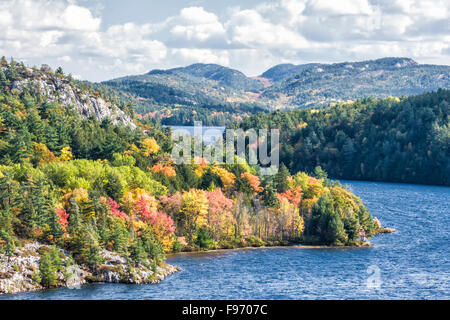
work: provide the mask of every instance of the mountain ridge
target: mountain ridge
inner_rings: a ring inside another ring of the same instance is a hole
[[[322,63],[292,64],[283,64],[275,65],[256,77],[248,77],[240,71],[215,64],[206,64],[198,63],[187,66],[164,70],[154,69],[145,74],[116,78],[102,83],[132,94],[139,98],[151,100],[153,104],[175,105],[201,107],[215,111],[219,105],[228,104],[231,113],[243,111],[236,105],[244,103],[252,104],[268,110],[281,109],[294,109],[308,107],[318,107],[332,103],[355,100],[370,96],[377,98],[418,94],[443,88],[450,88],[450,66],[442,65],[420,64],[408,57],[386,57],[381,59],[358,61],[350,61],[327,64]]]

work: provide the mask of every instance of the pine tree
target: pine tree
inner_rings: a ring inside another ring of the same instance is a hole
[[[57,285],[57,267],[53,261],[51,253],[48,251],[42,254],[40,259],[39,268],[40,272],[41,284],[45,287],[52,287]]]
[[[72,195],[69,201],[70,205],[69,212],[68,231],[73,234],[77,233],[81,226],[82,220],[78,203],[75,197],[75,196]]]
[[[277,191],[277,192],[282,193],[288,190],[289,187],[287,179],[290,175],[289,171],[285,165],[286,164],[282,163],[279,169],[274,178],[274,183],[276,187]]]
[[[90,223],[85,223],[81,231],[80,229],[76,236],[78,239],[79,254],[79,258],[81,262],[91,267],[95,267],[99,265],[104,262],[104,260],[100,253],[101,248],[98,240],[98,236]]]
[[[359,231],[360,227],[358,219],[354,217],[352,213],[351,212],[348,216],[343,219],[344,227],[345,230],[349,241],[353,241],[357,239],[359,235]]]
[[[10,154],[11,160],[15,163],[22,163],[26,161],[31,158],[32,154],[32,141],[31,136],[26,127],[21,126],[14,135],[11,131],[8,136],[9,144],[9,148],[8,153]]]
[[[326,216],[328,220],[327,225],[326,231],[325,232],[324,237],[327,243],[331,243],[336,245],[340,245],[345,244],[347,240],[347,236],[345,232],[344,225],[342,221],[337,213],[329,215]]]
[[[36,181],[30,179],[23,184],[22,188],[22,192],[24,196],[22,203],[21,211],[19,217],[22,222],[24,236],[29,236],[36,227],[43,227],[47,226],[50,230],[46,231],[53,235],[62,235],[62,232],[58,223],[58,218],[53,207],[52,201],[48,193],[47,186],[43,178],[37,178]],[[52,231],[56,234],[51,233]]]
[[[8,170],[9,171],[2,171],[3,175],[0,179],[0,208],[4,210],[8,210],[17,204],[18,198],[19,182],[14,181],[12,172]]]
[[[278,197],[276,195],[276,190],[273,186],[272,184],[265,185],[262,197],[265,205],[272,208],[277,207],[280,205]]]
[[[15,252],[15,242],[13,237],[11,233],[6,230],[2,228],[0,230],[0,253],[5,253],[8,258],[12,256]],[[2,219],[0,217],[0,223],[3,223]]]
[[[147,258],[147,254],[143,246],[143,242],[139,237],[132,245],[130,248],[130,254],[129,258],[130,258],[132,262],[139,263],[144,263]]]
[[[64,75],[64,74],[63,70],[61,66],[59,66],[55,71],[55,73],[60,75]]]

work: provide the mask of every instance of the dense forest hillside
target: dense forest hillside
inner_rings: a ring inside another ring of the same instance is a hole
[[[0,259],[2,266],[0,277],[0,293],[9,291],[10,283],[21,289],[16,279],[28,279],[29,288],[45,287],[60,285],[69,269],[80,266],[92,273],[91,281],[110,279],[113,271],[115,281],[140,283],[156,281],[157,272],[167,252],[298,243],[357,246],[366,245],[366,238],[383,231],[378,221],[372,217],[362,201],[338,183],[329,181],[319,170],[315,178],[299,171],[292,176],[283,165],[275,176],[261,176],[259,167],[246,164],[208,164],[204,158],[193,159],[190,163],[175,165],[171,155],[173,144],[169,138],[170,130],[157,123],[136,121],[132,126],[113,116],[100,118],[80,111],[77,101],[86,103],[86,97],[94,96],[109,107],[115,99],[118,111],[130,107],[120,103],[121,98],[108,88],[93,92],[93,85],[74,82],[59,69],[53,72],[46,67],[30,71],[20,62],[2,60],[0,75]],[[32,86],[11,86],[18,79],[24,83],[32,83],[37,76],[50,91],[36,89]],[[34,264],[25,270],[9,263],[12,256],[14,262],[20,257]],[[78,100],[64,99],[68,87],[79,96]],[[113,267],[110,259],[123,261]],[[121,111],[122,120],[130,116]]]
[[[336,178],[446,185],[450,185],[450,90],[441,89],[437,91],[404,98],[363,99],[353,103],[338,104],[323,110],[308,109],[285,112],[276,112],[269,114],[259,114],[246,119],[239,125],[243,128],[281,128],[280,142],[281,150],[280,159],[292,172],[301,171],[313,172],[316,166],[321,166],[331,177]]]

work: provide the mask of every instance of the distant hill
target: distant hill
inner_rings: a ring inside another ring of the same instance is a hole
[[[107,159],[112,160],[113,153],[125,151],[128,146],[142,139],[143,134],[138,125],[142,127],[141,123],[134,118],[129,108],[110,92],[105,94],[73,79],[63,73],[62,69],[52,71],[46,64],[39,68],[26,66],[13,60],[9,62],[3,57],[0,61],[0,136],[0,166],[30,162],[37,166],[43,161],[56,161],[59,156],[64,154],[64,148],[69,148],[70,153],[66,152],[66,159],[70,159],[72,153],[76,158],[93,159]]]
[[[137,112],[143,115],[150,114],[168,124],[188,124],[194,120],[201,120],[211,125],[223,125],[256,112],[280,109],[295,109],[307,107],[318,107],[337,102],[352,101],[370,96],[378,98],[416,94],[443,88],[450,88],[450,66],[417,64],[413,59],[392,57],[374,60],[328,64],[313,63],[300,65],[282,64],[272,67],[259,76],[251,78],[239,71],[215,64],[195,64],[185,67],[163,70],[154,70],[142,75],[128,76],[101,83],[135,98]]]
[[[0,92],[4,91],[19,94],[25,94],[45,97],[46,100],[68,106],[72,106],[77,113],[84,119],[94,118],[98,121],[108,120],[115,124],[122,124],[135,130],[136,127],[131,116],[123,110],[123,105],[111,101],[106,97],[102,96],[98,91],[92,90],[81,83],[62,73],[57,72],[53,72],[49,66],[44,64],[40,69],[27,67],[22,63],[17,63],[13,61],[9,63],[5,60],[0,61]]]
[[[339,101],[354,100],[370,96],[376,97],[399,96],[417,94],[442,88],[450,88],[450,66],[421,65],[409,58],[384,58],[382,59],[358,62],[347,62],[332,64],[314,64],[294,66],[284,65],[273,67],[261,75],[274,81],[279,80],[261,94],[261,99],[271,100],[276,105],[283,105],[290,108],[316,106]]]
[[[216,81],[221,85],[227,86],[237,90],[252,91],[259,90],[263,89],[263,85],[260,81],[249,78],[242,73],[242,72],[215,64],[204,64],[198,63],[186,67],[171,69],[167,72],[177,73],[181,73],[190,75],[195,77],[208,79],[211,80]]]
[[[321,64],[315,63],[310,64],[295,65],[293,64],[280,64],[273,67],[264,72],[260,77],[269,79],[272,83],[282,81],[298,74],[303,70],[307,68],[317,66]]]
[[[184,68],[178,68],[167,70],[153,70],[145,74],[133,76],[128,76],[103,82],[103,84],[120,91],[129,94],[135,99],[138,113],[154,117],[156,111],[165,124],[188,124],[195,120],[200,120],[209,125],[224,125],[247,113],[261,112],[269,109],[268,105],[258,100],[259,91],[264,87],[263,82],[247,77],[239,71],[212,64],[195,64]]]

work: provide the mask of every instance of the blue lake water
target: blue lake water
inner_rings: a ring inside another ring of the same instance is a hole
[[[202,140],[205,145],[212,145],[217,138],[222,136],[224,132],[226,127],[222,126],[200,126],[196,127],[192,126],[182,126],[168,125],[167,127],[172,128],[173,132],[179,132],[179,134],[188,134],[192,136],[201,136]]]
[[[379,235],[371,239],[373,247],[345,249],[315,249],[291,247],[238,250],[196,254],[181,254],[170,257],[167,262],[180,266],[182,270],[156,285],[98,284],[84,286],[80,289],[57,289],[31,293],[0,296],[0,299],[450,299],[450,255],[449,251],[450,235],[450,187],[367,182],[345,181],[369,208],[373,216],[377,216],[383,225],[397,229],[396,233]]]

